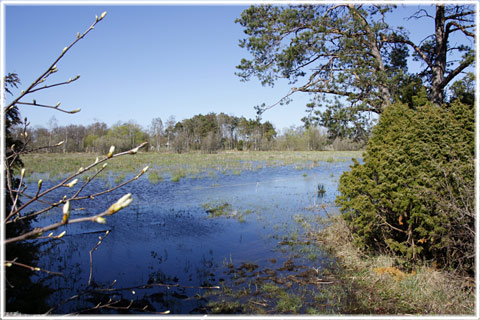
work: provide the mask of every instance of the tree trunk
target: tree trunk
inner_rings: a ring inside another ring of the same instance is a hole
[[[376,40],[376,36],[374,32],[368,22],[358,11],[354,4],[350,4],[348,7],[352,15],[357,17],[360,21],[364,28],[367,36],[367,45],[370,50],[370,54],[374,57],[376,64],[376,71],[383,73],[385,72],[385,68],[382,56]],[[392,95],[388,87],[384,83],[379,83],[379,92],[382,99],[381,110],[379,110],[380,113],[384,111],[384,110],[390,103]]]
[[[445,28],[445,7],[442,5],[436,5],[435,28],[435,41],[434,62],[432,68],[432,79],[431,98],[432,102],[439,106],[444,102],[444,77],[446,69],[447,43],[447,36]]]

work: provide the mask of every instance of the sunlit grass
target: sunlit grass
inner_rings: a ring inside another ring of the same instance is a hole
[[[414,265],[413,270],[402,270],[396,258],[388,255],[367,256],[361,253],[359,249],[353,246],[351,233],[343,219],[338,216],[332,216],[329,225],[320,232],[317,239],[323,244],[323,248],[335,255],[346,272],[344,276],[346,282],[354,286],[353,291],[356,297],[357,305],[352,307],[354,313],[360,310],[369,310],[375,313],[407,314],[471,314],[475,312],[474,280],[441,270],[437,270],[434,266],[423,264]]]
[[[225,152],[214,154],[188,153],[184,154],[145,152],[112,159],[108,161],[108,166],[101,176],[106,177],[109,173],[120,174],[137,173],[147,166],[156,172],[150,179],[154,182],[168,178],[174,182],[184,178],[216,177],[217,173],[237,175],[244,171],[253,171],[268,167],[277,167],[295,164],[299,168],[304,169],[318,166],[323,162],[329,163],[347,161],[353,158],[359,158],[363,155],[361,151],[325,151],[299,152],[279,151],[259,152]],[[32,173],[48,175],[47,179],[55,180],[76,171],[81,167],[85,167],[94,162],[96,157],[102,158],[103,155],[87,153],[73,153],[57,154],[34,154],[24,155],[22,159],[27,170],[27,179],[30,173],[31,179],[38,179]]]

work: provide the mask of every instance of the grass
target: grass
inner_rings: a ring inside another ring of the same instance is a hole
[[[276,301],[275,311],[279,313],[297,313],[302,307],[303,303],[303,299],[297,295],[287,293],[285,289],[276,285],[272,283],[266,283],[261,286],[261,291],[265,294],[271,299],[277,300]]]
[[[160,177],[169,176],[172,181],[178,181],[183,178],[208,177],[214,178],[219,173],[237,175],[244,171],[254,171],[266,167],[276,167],[296,164],[298,168],[311,168],[321,165],[321,162],[339,162],[361,157],[362,151],[307,151],[301,152],[279,151],[270,151],[266,152],[261,151],[249,152],[224,152],[216,154],[187,153],[183,154],[169,153],[141,152],[135,155],[129,155],[109,160],[107,169],[100,175],[105,177],[110,173],[138,173],[147,165],[158,174],[150,179],[154,183],[160,181]],[[81,167],[85,167],[94,162],[96,157],[102,158],[106,155],[100,155],[89,153],[57,153],[45,154],[29,154],[22,156],[27,172],[27,178],[34,180],[39,179],[31,173],[44,174],[49,174],[48,179],[54,180],[76,171]]]
[[[413,271],[409,272],[398,267],[395,258],[387,255],[367,256],[352,244],[352,236],[345,222],[338,216],[332,216],[328,226],[320,232],[319,238],[324,248],[337,257],[345,272],[343,276],[347,287],[350,287],[350,293],[354,295],[355,305],[349,306],[351,313],[361,313],[367,311],[371,313],[382,314],[442,314],[471,315],[475,313],[474,280],[436,269],[428,265],[416,265]]]
[[[170,180],[173,182],[177,182],[181,180],[179,179],[185,178],[187,174],[185,170],[181,168],[180,169],[176,169],[176,170],[172,172]]]
[[[149,170],[148,177],[148,179],[151,183],[156,184],[163,180],[164,179],[162,175],[160,175],[160,174],[157,170],[153,169],[154,170]]]

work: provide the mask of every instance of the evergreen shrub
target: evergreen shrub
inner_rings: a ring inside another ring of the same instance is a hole
[[[475,171],[474,165],[475,143],[475,120],[474,107],[456,101],[449,105],[441,108],[429,103],[415,108],[400,103],[389,106],[382,114],[364,153],[363,163],[354,160],[351,170],[341,175],[337,201],[344,219],[352,230],[356,244],[368,251],[390,252],[412,261],[422,259],[434,261],[437,265],[470,273],[474,272],[475,246],[475,228],[474,193]]]

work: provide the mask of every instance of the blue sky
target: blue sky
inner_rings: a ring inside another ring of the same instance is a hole
[[[48,127],[49,120],[54,115],[59,124],[89,124],[95,121],[102,121],[110,125],[120,121],[132,120],[147,128],[152,118],[159,117],[164,121],[172,114],[177,121],[201,113],[216,112],[251,118],[255,117],[254,106],[262,103],[273,104],[289,91],[287,83],[280,83],[273,88],[263,86],[257,81],[242,82],[234,75],[235,67],[248,53],[237,45],[239,40],[244,37],[242,27],[233,22],[247,6],[233,5],[150,5],[138,6],[132,5],[116,6],[99,4],[86,6],[63,5],[57,6],[7,5],[5,13],[5,60],[6,72],[18,73],[24,88],[45,70],[69,43],[75,39],[77,32],[81,33],[104,11],[108,12],[107,16],[57,64],[59,71],[49,78],[49,83],[60,82],[81,75],[79,80],[69,85],[50,89],[31,97],[36,99],[38,103],[55,104],[60,100],[63,108],[82,108],[80,113],[69,115],[46,109],[21,106],[21,115],[28,118],[32,126],[38,125]],[[263,120],[270,120],[278,129],[301,124],[300,120],[305,114],[305,105],[309,99],[308,95],[296,94],[293,102],[285,106],[278,106],[264,113]],[[433,31],[427,20],[406,22],[403,17],[416,10],[418,6],[399,8],[399,14],[392,18],[395,24],[402,24],[411,29],[415,39],[424,37],[418,30],[429,32]]]

